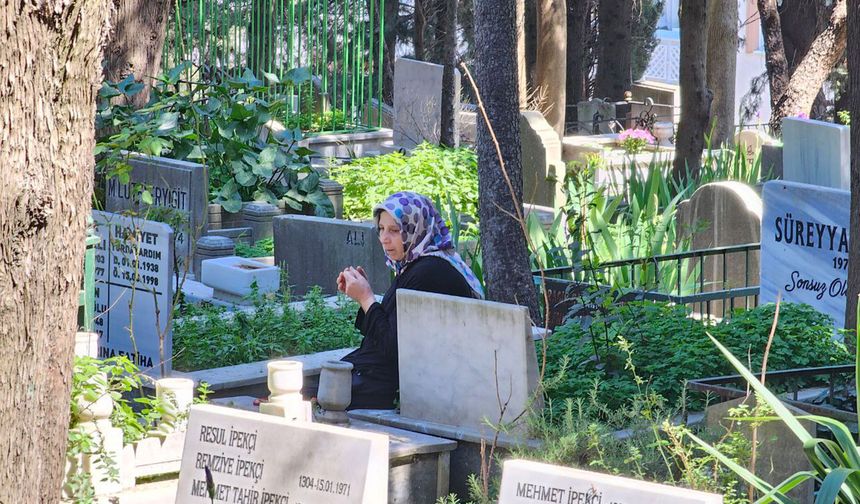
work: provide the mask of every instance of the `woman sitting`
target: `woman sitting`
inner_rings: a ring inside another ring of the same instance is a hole
[[[412,192],[399,192],[390,196],[373,210],[379,239],[385,252],[387,264],[394,270],[395,276],[381,303],[377,301],[362,267],[348,267],[339,274],[337,280],[338,289],[361,305],[355,324],[364,337],[360,347],[342,359],[353,364],[352,402],[349,409],[393,409],[399,384],[396,291],[400,288],[467,297],[483,298],[483,290],[476,277],[454,249],[449,230],[428,197]]]

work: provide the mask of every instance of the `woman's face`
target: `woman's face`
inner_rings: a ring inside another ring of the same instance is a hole
[[[404,246],[400,227],[391,214],[386,211],[382,211],[379,215],[378,224],[378,236],[383,248],[388,256],[395,261],[400,261],[404,259],[405,255]]]

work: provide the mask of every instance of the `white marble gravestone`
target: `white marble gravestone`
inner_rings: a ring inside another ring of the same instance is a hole
[[[406,58],[398,58],[395,63],[394,84],[394,111],[393,140],[395,145],[411,149],[423,141],[438,143],[440,138],[441,126],[442,87],[444,66]],[[454,142],[459,142],[460,73],[454,70],[454,102],[457,106],[454,116]]]
[[[539,111],[520,111],[520,137],[522,149],[523,202],[554,208],[562,207],[564,200],[564,195],[562,189],[565,173],[565,164],[562,158],[562,145],[559,137]]]
[[[400,407],[402,417],[492,432],[484,420],[511,422],[530,406],[542,407],[541,401],[532,404],[538,376],[536,355],[527,307],[403,289],[397,289],[398,346],[400,379]],[[498,398],[507,405],[503,417]],[[513,430],[520,432],[524,422],[519,422]]]
[[[376,504],[388,502],[388,437],[384,435],[320,424],[290,421],[270,415],[211,405],[196,405],[191,408],[183,452],[175,503],[180,504],[209,504],[205,468],[209,468],[214,486],[214,502],[272,504]]]
[[[846,190],[850,190],[850,127],[832,123],[794,117],[786,117],[782,123],[783,147],[783,180],[823,186]]]
[[[94,331],[99,334],[98,358],[106,358],[118,355],[126,355],[139,367],[156,375],[161,375],[160,337],[164,338],[165,373],[170,371],[172,354],[172,329],[168,324],[168,315],[172,309],[174,258],[173,230],[167,224],[93,210],[95,229],[101,240],[95,251],[95,310]]]
[[[499,504],[541,504],[545,503],[568,504],[722,504],[724,498],[719,495],[599,473],[523,460],[513,460],[504,461],[502,480],[499,496]]]
[[[763,193],[764,213],[762,218],[761,247],[761,280],[760,303],[775,302],[778,293],[782,294],[782,301],[808,304],[832,317],[837,328],[843,327],[845,316],[847,279],[850,192],[793,182],[771,181],[764,184]]]
[[[186,262],[191,269],[193,246],[205,230],[208,212],[209,183],[207,166],[196,163],[134,153],[130,153],[127,162],[132,166],[129,183],[121,184],[116,176],[107,179],[105,209],[110,212],[120,212],[124,210],[142,211],[143,205],[135,191],[135,185],[145,186],[153,197],[152,207],[176,209],[187,222],[173,231],[180,272]]]

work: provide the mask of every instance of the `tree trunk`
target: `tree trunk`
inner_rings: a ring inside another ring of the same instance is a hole
[[[39,2],[11,0],[0,6],[0,22],[7,31],[0,48],[0,158],[5,162],[0,174],[0,183],[5,189],[0,197],[0,259],[0,392],[0,459],[0,503],[59,502],[64,469],[74,342],[77,325],[77,309],[82,280],[86,220],[91,211],[93,168],[95,93],[102,77],[101,49],[112,7],[108,0],[52,0]]]
[[[519,131],[519,117],[517,83],[515,0],[475,0],[476,42],[476,81],[486,113],[494,130],[495,140],[484,121],[479,118],[477,129],[480,228],[484,278],[486,282],[488,299],[528,306],[534,321],[541,320],[537,306],[537,299],[529,267],[526,241],[520,224],[512,215],[522,214],[521,208],[523,185]],[[506,171],[502,171],[495,146],[497,139]]]
[[[543,100],[540,109],[549,123],[554,129],[560,138],[564,136],[564,127],[566,103],[565,97],[566,89],[566,46],[567,16],[565,0],[539,0],[537,21],[538,27],[538,45],[536,61],[536,83],[535,88],[540,90]]]
[[[780,101],[788,86],[789,76],[782,36],[780,19],[777,8],[776,0],[758,0],[758,9],[764,35],[765,55],[766,68],[769,80],[771,109],[776,110]],[[780,126],[777,125],[777,132]]]
[[[526,13],[525,0],[515,0],[516,6],[517,53],[518,103],[521,110],[527,108],[528,104],[527,58],[526,55]]]
[[[631,35],[632,25],[633,0],[600,0],[598,6],[598,18],[599,32],[598,36],[599,54],[595,87],[595,96],[599,98],[608,98],[612,100],[622,100],[625,92],[631,89],[632,41]]]
[[[138,109],[148,103],[152,82],[151,78],[157,77],[161,72],[161,63],[167,23],[173,2],[169,0],[113,0],[115,8],[114,27],[105,55],[104,79],[112,81],[120,81],[132,73],[136,80],[144,84],[144,89],[132,98],[133,105]]]
[[[847,11],[846,0],[837,0],[834,4],[829,23],[825,29],[817,36],[791,76],[787,88],[775,105],[771,118],[771,126],[774,131],[781,131],[781,118],[802,113],[810,114],[815,99],[829,75],[844,53],[847,42]]]
[[[399,15],[399,0],[385,2],[384,9],[384,27],[383,40],[384,44],[383,67],[383,101],[387,104],[393,106],[395,61],[396,31]]]
[[[593,0],[567,0],[567,19],[566,96],[567,101],[573,105],[588,99],[587,90],[588,74],[586,62],[587,42],[591,28],[590,5]],[[576,114],[574,110],[573,117],[568,121],[576,121]]]
[[[860,128],[855,124],[850,131],[851,157],[851,176],[850,185],[851,193],[848,286],[846,305],[845,329],[856,331],[857,317],[856,313],[858,298],[860,294]],[[847,94],[851,96],[850,104],[850,113],[852,118],[860,118],[860,3],[852,0],[847,7],[848,28],[847,39],[847,58],[849,76],[848,81],[849,90]]]
[[[414,57],[416,60],[423,61],[425,60],[425,39],[424,34],[426,26],[425,7],[425,2],[428,0],[415,0],[413,18],[413,25],[414,29],[413,33],[414,53]]]
[[[711,145],[715,147],[732,143],[735,120],[735,86],[738,43],[738,9],[734,3],[722,1],[710,1],[707,7],[707,43],[706,76],[707,87],[713,91],[713,100],[709,127],[713,127],[711,139]]]
[[[681,99],[681,115],[677,130],[676,141],[676,156],[674,161],[673,176],[676,181],[683,182],[689,178],[698,179],[701,163],[701,157],[704,146],[704,135],[708,126],[711,98],[711,92],[706,88],[705,69],[707,37],[706,2],[702,0],[681,0],[679,21],[680,29],[680,52],[679,75]]]
[[[455,133],[455,118],[458,113],[460,104],[456,103],[455,74],[457,11],[457,0],[442,0],[440,5],[443,10],[439,14],[437,26],[437,34],[441,34],[442,59],[440,63],[444,64],[442,84],[440,128],[440,144],[444,146],[453,147],[458,143]]]

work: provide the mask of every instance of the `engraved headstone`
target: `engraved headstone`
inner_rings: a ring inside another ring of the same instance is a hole
[[[763,187],[763,212],[761,238],[761,280],[760,303],[775,302],[778,293],[782,293],[782,301],[808,304],[832,317],[837,328],[843,327],[846,307],[849,224],[850,192],[794,182],[769,181]]]
[[[616,110],[614,104],[600,99],[593,99],[588,101],[582,101],[577,103],[577,115],[578,133],[587,135],[594,134],[601,134],[614,133],[610,125],[616,117]]]
[[[172,344],[172,331],[169,321],[173,295],[174,242],[172,229],[166,224],[94,210],[93,217],[96,232],[102,240],[96,248],[95,265],[95,314],[94,329],[99,335],[98,357],[105,358],[125,354],[139,367],[158,376],[162,374],[161,348],[164,352],[163,370],[166,374],[171,370]]]
[[[385,256],[372,223],[363,223],[316,217],[293,215],[282,215],[274,218],[275,265],[280,266],[287,271],[287,279],[294,294],[303,295],[316,285],[320,286],[324,294],[336,293],[336,277],[347,266],[362,266],[367,274],[369,282],[375,293],[383,294],[390,285],[390,271],[385,262]]]
[[[534,504],[545,503],[568,504],[577,503],[650,504],[722,504],[724,498],[719,495],[600,473],[530,461],[513,459],[504,462],[502,481],[499,496],[499,504]]]
[[[791,117],[782,120],[783,150],[783,176],[785,180],[846,190],[850,190],[850,127],[827,122]]]
[[[205,232],[208,213],[209,180],[206,166],[200,164],[159,157],[131,153],[127,161],[132,166],[129,183],[121,184],[117,177],[109,178],[106,183],[106,196],[105,209],[109,212],[120,212],[126,210],[141,210],[143,205],[134,189],[136,184],[140,184],[149,190],[152,197],[152,207],[176,209],[186,222],[175,230],[175,245],[179,270],[187,262],[192,269],[191,255],[194,243]],[[191,237],[185,237],[190,231]]]
[[[411,149],[423,141],[438,143],[440,138],[442,97],[443,65],[403,58],[398,58],[395,63],[394,82],[394,144],[403,147]],[[460,104],[460,73],[454,70],[454,104]],[[459,142],[459,115],[455,109],[454,136],[455,142]]]
[[[207,504],[211,502],[295,504],[378,504],[388,502],[388,437],[384,435],[307,422],[293,422],[275,416],[212,405],[196,405],[191,407],[175,502],[179,504]],[[207,467],[214,485],[214,496],[211,501],[207,488]]]

